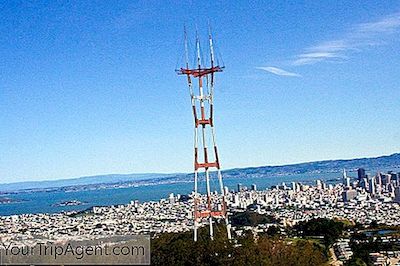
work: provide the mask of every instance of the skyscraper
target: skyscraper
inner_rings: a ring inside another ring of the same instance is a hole
[[[351,186],[350,181],[350,177],[348,177],[345,168],[343,171],[343,183],[346,188],[350,188]]]
[[[389,174],[381,174],[381,178],[382,186],[386,186],[386,185],[390,184],[391,180],[391,175]]]
[[[174,193],[170,193],[169,198],[169,202],[171,203],[175,203],[175,200]]]
[[[361,168],[360,167],[357,171],[358,175],[358,180],[361,181],[366,176],[365,169]]]
[[[382,186],[382,178],[381,173],[377,173],[375,179],[376,177],[376,184],[379,184],[377,185]]]
[[[369,181],[369,193],[373,195],[377,194],[376,193],[376,185],[375,180],[374,178],[370,178]]]
[[[316,185],[318,189],[322,189],[322,185],[321,180],[316,180]]]
[[[395,188],[395,197],[394,201],[400,203],[400,187],[399,186]]]
[[[369,186],[368,181],[366,177],[362,179],[361,186],[363,188],[366,190],[368,190],[368,184]]]
[[[390,178],[391,182],[395,184],[396,186],[397,184],[397,174],[395,173],[390,173]]]
[[[224,192],[226,196],[227,195],[229,194],[229,189],[226,185],[224,188]]]
[[[296,182],[292,182],[292,190],[296,192],[297,190],[297,186]]]
[[[344,202],[349,202],[349,201],[354,199],[356,198],[358,193],[357,194],[357,190],[351,189],[343,191],[342,196]]]

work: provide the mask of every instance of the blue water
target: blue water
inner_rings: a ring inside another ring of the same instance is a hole
[[[123,188],[115,188],[83,191],[71,192],[32,192],[7,195],[8,197],[21,202],[6,204],[0,204],[0,215],[7,215],[31,213],[55,213],[65,211],[78,210],[84,210],[93,206],[106,206],[122,204],[126,204],[133,200],[139,200],[140,202],[149,201],[157,201],[163,198],[167,198],[170,193],[179,194],[189,194],[193,189],[193,182],[183,183],[165,184]],[[290,182],[314,183],[316,179],[327,181],[335,178],[336,182],[332,181],[327,183],[335,183],[339,181],[341,174],[335,173],[327,174],[309,174],[253,178],[228,178],[224,179],[224,185],[231,189],[236,190],[238,182],[249,188],[252,184],[256,184],[258,190],[269,188],[274,185],[284,182],[289,186],[291,186]],[[77,206],[51,206],[67,200],[78,200],[82,202],[86,202],[86,204]],[[213,179],[211,183],[213,190],[218,190],[218,181]],[[200,191],[204,191],[204,182],[200,183]]]
[[[386,235],[397,231],[393,230],[378,230],[376,231],[365,231],[364,234],[369,237],[375,235]]]

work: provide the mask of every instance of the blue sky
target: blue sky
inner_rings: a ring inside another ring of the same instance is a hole
[[[336,1],[287,2],[281,1],[147,1],[2,1],[0,5],[0,182],[53,179],[110,173],[159,172],[190,172],[192,168],[192,117],[185,79],[174,72],[178,58],[182,56],[182,35],[184,22],[189,28],[189,35],[193,38],[196,23],[204,41],[207,31],[207,20],[211,22],[219,51],[224,59],[226,70],[217,77],[215,98],[217,139],[223,168],[283,164],[317,160],[371,156],[394,153],[400,151],[400,135],[397,128],[400,123],[400,59],[398,50],[400,42],[400,3],[396,1]]]

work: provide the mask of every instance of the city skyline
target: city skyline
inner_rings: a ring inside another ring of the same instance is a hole
[[[207,22],[193,20],[187,10],[193,10],[200,17],[206,14],[211,18],[217,46],[226,64],[225,74],[217,77],[216,104],[218,108],[218,138],[222,169],[264,165],[280,165],[328,159],[370,157],[400,151],[399,134],[390,127],[398,123],[400,107],[396,101],[400,95],[397,78],[400,73],[395,51],[400,43],[397,37],[400,29],[400,4],[388,1],[379,5],[372,1],[313,3],[289,5],[277,2],[263,3],[204,3],[200,9],[193,2],[155,5],[150,2],[120,2],[111,7],[105,3],[65,3],[61,6],[51,2],[31,3],[2,3],[1,13],[5,19],[0,26],[0,31],[4,37],[0,44],[2,61],[0,65],[0,139],[2,143],[0,154],[0,182],[56,179],[111,173],[192,172],[192,125],[187,88],[175,74],[176,61],[181,56],[184,22],[193,29],[197,23],[202,41],[206,40]],[[170,161],[180,162],[180,167],[171,167]],[[232,145],[240,139],[239,145]]]

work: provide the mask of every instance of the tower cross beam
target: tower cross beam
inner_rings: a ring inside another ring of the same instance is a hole
[[[183,75],[190,75],[194,77],[202,77],[209,74],[217,72],[222,72],[224,67],[216,66],[215,67],[205,68],[187,69],[189,68],[181,68],[178,70],[177,71],[178,74]]]

